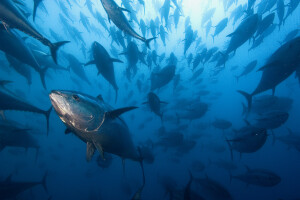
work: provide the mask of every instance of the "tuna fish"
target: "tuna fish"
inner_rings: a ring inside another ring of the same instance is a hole
[[[151,40],[155,39],[156,38],[146,39],[137,34],[130,25],[123,12],[126,11],[128,12],[129,11],[125,9],[120,7],[116,4],[114,0],[101,0],[101,2],[105,10],[108,15],[108,19],[109,21],[112,20],[115,25],[121,30],[130,35],[144,42],[148,48],[150,48],[149,44]]]
[[[0,21],[2,21],[3,22],[6,29],[10,28],[14,28],[18,29],[23,32],[38,40],[46,46],[48,46],[50,49],[53,60],[57,63],[57,50],[63,45],[69,42],[70,41],[65,41],[56,43],[52,43],[46,38],[42,35],[34,28],[33,27],[23,15],[17,7],[9,0],[2,0],[0,3]]]
[[[91,61],[86,64],[87,65],[91,64],[95,64],[98,70],[98,74],[100,74],[112,85],[116,92],[115,102],[116,100],[117,102],[118,91],[118,87],[116,83],[114,69],[113,62],[116,62],[123,63],[123,62],[117,59],[111,58],[110,56],[103,46],[97,42],[94,42],[92,46],[93,56],[94,60]]]

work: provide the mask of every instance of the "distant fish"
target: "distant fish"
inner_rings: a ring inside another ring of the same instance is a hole
[[[47,133],[48,135],[49,127],[49,118],[52,108],[51,106],[49,110],[42,110],[36,107],[35,106],[18,99],[16,97],[12,96],[0,91],[0,110],[9,110],[24,111],[42,114],[45,115],[47,122]]]
[[[295,39],[291,40],[283,45],[274,52],[270,57],[265,65],[258,70],[263,72],[263,73],[259,83],[254,91],[250,94],[243,91],[237,91],[240,93],[247,99],[248,103],[248,112],[250,112],[252,105],[252,97],[257,94],[261,93],[267,90],[272,89],[274,95],[276,86],[289,77],[292,73],[296,71],[300,63],[299,55],[300,51],[300,37],[296,37]]]
[[[119,7],[115,2],[114,0],[101,0],[101,2],[108,16],[109,21],[112,20],[115,25],[120,29],[126,33],[144,42],[148,48],[150,48],[149,44],[151,40],[155,39],[155,36],[154,38],[146,39],[143,37],[142,37],[135,32],[130,25],[123,12],[124,11],[131,12],[127,10],[127,9]]]
[[[248,185],[250,184],[265,187],[272,187],[280,183],[281,182],[281,178],[278,175],[271,171],[263,169],[251,169],[247,167],[247,171],[246,173],[234,176],[230,175],[230,180],[234,178],[235,179],[239,180],[246,183]]]
[[[0,195],[1,199],[16,199],[17,196],[21,193],[34,187],[38,185],[42,185],[47,193],[47,188],[46,183],[47,173],[46,173],[41,181],[37,182],[16,182],[11,180],[12,175],[11,175],[4,181],[0,182]]]
[[[148,101],[143,103],[144,104],[148,104],[152,112],[153,112],[160,117],[162,122],[163,122],[163,112],[161,112],[161,105],[162,103],[166,104],[166,102],[161,101],[157,95],[152,92],[151,91],[148,95]]]
[[[116,96],[115,101],[117,101],[118,91],[118,87],[116,83],[115,76],[114,68],[113,63],[116,62],[123,63],[123,62],[117,59],[111,58],[110,56],[103,46],[97,42],[94,42],[92,46],[92,51],[94,60],[91,61],[86,64],[86,65],[95,64],[98,70],[98,74],[100,74],[112,85],[116,92]]]
[[[66,41],[55,43],[51,43],[48,39],[43,36],[34,28],[32,26],[15,5],[9,0],[1,0],[0,3],[0,21],[2,21],[7,30],[9,28],[14,28],[18,29],[23,32],[38,40],[46,46],[48,46],[50,49],[52,57],[55,63],[57,63],[57,50],[63,45],[69,42],[70,41]]]

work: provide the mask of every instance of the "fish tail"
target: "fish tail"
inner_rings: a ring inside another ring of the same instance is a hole
[[[232,147],[229,140],[226,138],[226,141],[229,147],[231,158],[232,161],[233,159],[233,154]]]
[[[248,114],[250,112],[252,105],[252,95],[240,90],[237,91],[237,92],[243,95],[246,99],[248,103]]]
[[[48,172],[46,172],[41,182],[42,185],[46,192],[48,193],[48,191],[46,183],[47,178],[48,174]]]
[[[146,39],[145,42],[146,46],[150,49],[150,47],[149,43],[153,40],[157,38],[158,37],[152,37],[154,38]]]
[[[49,133],[49,119],[52,109],[52,105],[48,110],[44,112],[45,118],[46,116],[47,126],[47,137]]]
[[[57,52],[59,48],[65,44],[71,42],[69,41],[61,41],[63,42],[51,43],[51,45],[49,45],[50,51],[51,51],[51,55],[55,63],[57,64]]]
[[[144,159],[142,155],[141,149],[142,148],[138,147],[138,150],[140,158],[139,160],[142,171],[143,181],[143,185],[145,185],[145,177],[144,168],[143,161]]]
[[[245,104],[243,102],[242,104],[243,109],[242,114],[243,116],[247,114],[248,111],[246,110],[248,110]]]
[[[35,21],[36,14],[37,8],[39,5],[41,1],[42,0],[34,0],[34,4],[33,13],[33,21]]]
[[[43,68],[38,71],[40,76],[41,81],[44,88],[45,89],[47,89],[45,80],[46,72],[48,68],[49,67],[45,67]]]

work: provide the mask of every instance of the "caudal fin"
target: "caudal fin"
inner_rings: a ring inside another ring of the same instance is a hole
[[[48,68],[49,67],[45,67],[39,71],[40,78],[43,86],[45,90],[47,89],[45,81],[46,72]]]
[[[145,42],[146,46],[150,49],[150,47],[149,43],[153,40],[157,38],[158,37],[152,37],[154,38],[146,39]]]
[[[42,0],[34,0],[34,4],[33,13],[33,21],[35,21],[37,7],[38,7]]]
[[[47,137],[49,133],[49,120],[50,114],[52,110],[52,105],[48,110],[44,112],[44,114],[46,118],[47,124]]]
[[[242,113],[243,116],[247,114],[248,113],[248,109],[244,103],[242,103],[243,110]]]
[[[229,140],[226,138],[226,141],[229,147],[231,158],[232,161],[233,159],[233,154],[232,147]]]
[[[139,160],[142,171],[143,181],[143,185],[145,185],[145,176],[143,162],[144,159],[141,151],[140,147],[138,147],[139,157],[140,155],[140,160]]]
[[[246,99],[248,103],[248,114],[251,110],[252,104],[252,95],[249,94],[243,91],[239,90],[237,92],[243,95]]]
[[[49,46],[51,53],[51,55],[55,63],[57,64],[57,52],[59,48],[65,44],[71,42],[69,41],[64,41],[60,42],[54,43]]]
[[[48,191],[46,183],[47,178],[48,174],[48,172],[46,172],[41,182],[42,185],[46,192],[48,193]]]

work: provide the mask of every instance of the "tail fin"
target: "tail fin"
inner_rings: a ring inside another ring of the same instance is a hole
[[[251,110],[252,104],[252,95],[240,90],[236,91],[243,95],[246,99],[248,103],[248,114]]]
[[[140,160],[139,160],[142,171],[143,181],[143,185],[145,185],[145,176],[143,162],[144,159],[142,155],[140,147],[138,147],[138,151],[140,156]]]
[[[64,41],[60,42],[54,43],[52,45],[52,42],[50,46],[49,44],[50,52],[51,50],[51,55],[55,63],[57,64],[57,52],[59,48],[67,43],[71,42],[69,41]]]
[[[52,110],[52,105],[48,110],[44,112],[44,114],[46,118],[47,124],[47,137],[49,133],[49,120],[50,114]]]
[[[150,47],[149,43],[153,40],[157,38],[158,37],[152,37],[154,38],[146,39],[145,42],[146,46],[150,49]]]
[[[48,177],[48,172],[46,172],[41,182],[42,185],[47,193],[48,193],[48,191],[46,183],[47,175]]]
[[[226,141],[229,147],[230,152],[231,156],[231,160],[233,160],[233,154],[232,147],[229,140],[226,138]]]
[[[247,114],[248,111],[246,110],[248,110],[245,104],[243,102],[242,104],[243,109],[242,114],[243,116]]]
[[[35,21],[36,12],[37,8],[41,2],[43,0],[34,0],[34,4],[33,13],[33,21]]]
[[[38,73],[39,73],[42,84],[45,90],[47,89],[45,81],[46,72],[48,68],[49,67],[44,67],[44,68],[38,71]]]
[[[213,44],[214,42],[214,37],[215,37],[212,33],[211,35],[213,40]]]

